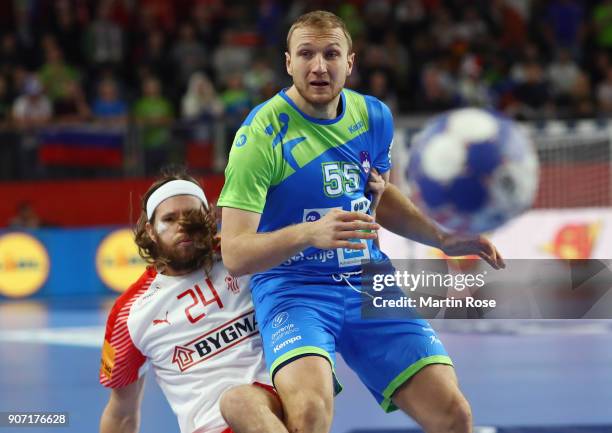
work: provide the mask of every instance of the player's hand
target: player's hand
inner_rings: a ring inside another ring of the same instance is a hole
[[[386,183],[384,179],[378,172],[376,169],[372,168],[370,172],[370,176],[367,183],[365,191],[371,193],[372,195],[370,207],[371,212],[374,213],[382,196],[384,192],[386,187]]]
[[[475,235],[471,236],[453,235],[448,235],[443,238],[440,248],[448,256],[477,255],[487,262],[493,269],[501,269],[505,268],[505,263],[499,252],[493,244],[488,239],[483,236]]]
[[[317,248],[326,249],[347,248],[357,250],[365,249],[367,247],[363,243],[354,241],[361,239],[376,239],[377,236],[376,231],[380,229],[379,225],[375,223],[373,217],[362,212],[350,212],[337,209],[333,209],[320,219],[313,222],[304,223],[306,234],[309,244]]]

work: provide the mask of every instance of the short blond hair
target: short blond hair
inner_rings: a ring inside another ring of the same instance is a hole
[[[287,37],[287,50],[290,51],[290,47],[289,45],[292,34],[297,28],[310,27],[320,30],[329,30],[339,28],[342,30],[346,38],[348,45],[348,52],[352,52],[352,38],[343,20],[333,13],[321,10],[317,10],[302,15],[296,19],[290,28]]]

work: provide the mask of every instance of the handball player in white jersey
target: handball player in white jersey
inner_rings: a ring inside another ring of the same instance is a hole
[[[137,281],[118,298],[108,317],[101,361],[100,383],[111,390],[110,399],[104,410],[100,424],[100,433],[134,433],[138,431],[145,373],[150,368],[177,417],[181,433],[232,433],[223,418],[221,406],[226,403],[227,411],[240,407],[240,414],[223,412],[233,420],[234,433],[287,432],[282,422],[282,407],[273,389],[264,363],[260,337],[249,288],[249,277],[231,278],[220,260],[214,212],[209,206],[203,191],[194,178],[178,172],[165,176],[153,184],[143,198],[141,214],[136,229],[136,240],[141,256],[151,264]]]

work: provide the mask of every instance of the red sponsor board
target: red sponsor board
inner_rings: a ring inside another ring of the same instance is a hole
[[[154,178],[136,178],[134,179],[50,181],[38,182],[8,182],[0,183],[0,195],[3,199],[0,208],[0,227],[7,226],[10,220],[16,213],[19,203],[28,202],[46,225],[65,227],[77,227],[107,225],[128,225],[136,222],[140,212],[140,199],[153,182]],[[224,181],[223,175],[211,175],[199,179],[209,200],[215,203],[219,195]]]

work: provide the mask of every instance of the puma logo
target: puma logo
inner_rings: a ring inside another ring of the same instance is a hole
[[[171,324],[168,320],[168,311],[166,311],[165,319],[154,319],[153,322],[153,326],[160,324],[161,324],[165,323],[169,325]]]

